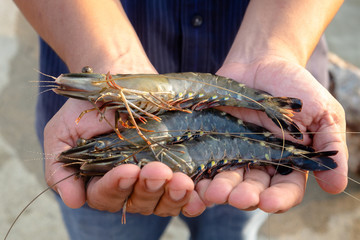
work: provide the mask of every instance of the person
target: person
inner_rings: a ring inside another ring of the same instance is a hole
[[[311,138],[306,135],[303,144],[312,144],[318,151],[340,150],[334,158],[338,165],[337,170],[315,173],[319,185],[328,193],[339,193],[347,186],[347,150],[344,136],[336,133],[345,131],[345,119],[342,107],[316,79],[304,68],[323,32],[341,5],[342,0],[300,1],[293,0],[249,1],[156,1],[76,0],[51,1],[45,0],[15,0],[16,4],[40,36],[40,72],[55,76],[67,72],[80,72],[83,66],[90,65],[97,73],[155,73],[191,71],[208,72],[231,78],[255,88],[266,91],[276,96],[300,97],[303,101],[303,111],[293,117],[303,132],[327,132],[327,134],[316,134]],[[180,214],[189,227],[192,239],[242,239],[244,227],[255,208],[271,213],[284,212],[301,202],[305,190],[307,175],[297,171],[285,176],[275,174],[267,169],[225,171],[218,174],[211,180],[202,180],[195,186],[189,177],[181,173],[174,173],[162,163],[153,162],[140,169],[134,165],[124,165],[116,167],[101,178],[95,178],[85,187],[83,182],[73,177],[57,184],[53,188],[59,195],[59,200],[67,228],[72,239],[158,239],[173,216]],[[88,138],[112,130],[105,122],[99,122],[95,112],[90,112],[76,125],[75,120],[82,111],[93,107],[88,102],[72,99],[67,100],[49,92],[39,95],[37,109],[37,131],[47,157],[53,156],[73,146],[78,137]],[[50,186],[74,172],[66,168],[61,168],[54,157],[45,161],[46,180]],[[226,108],[233,115],[276,131],[275,125],[260,113],[232,108]],[[121,209],[127,198],[127,225],[121,225]],[[107,112],[109,119],[113,113]],[[247,211],[235,211],[234,208]]]

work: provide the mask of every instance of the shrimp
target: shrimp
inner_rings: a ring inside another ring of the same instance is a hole
[[[58,86],[52,90],[56,93],[67,97],[90,101],[94,104],[94,108],[82,112],[77,120],[78,122],[83,115],[90,111],[97,110],[102,113],[107,109],[115,109],[117,113],[128,113],[131,123],[137,130],[138,134],[147,140],[135,121],[135,117],[144,123],[150,118],[161,121],[161,114],[167,111],[183,111],[188,113],[192,111],[197,111],[218,106],[233,106],[246,108],[265,112],[270,119],[278,126],[282,129],[288,130],[294,138],[302,139],[302,135],[299,128],[291,118],[294,112],[300,112],[302,107],[302,102],[300,99],[288,97],[274,97],[266,92],[248,87],[243,84],[231,79],[206,73],[195,73],[191,72],[185,73],[151,74],[119,74],[115,75],[105,74],[96,74],[87,68],[83,73],[76,73],[62,74],[58,77],[54,79]],[[120,136],[118,129],[119,114],[116,114],[115,125],[115,131]],[[95,106],[99,102],[103,104],[99,107]]]
[[[103,175],[114,167],[123,164],[137,164],[141,166],[152,161],[160,161],[166,164],[174,171],[180,171],[191,177],[196,183],[203,178],[213,178],[219,171],[230,170],[241,167],[271,165],[278,165],[277,171],[282,174],[288,174],[293,167],[303,170],[322,171],[336,168],[337,164],[329,157],[335,155],[338,151],[317,152],[310,147],[288,141],[284,141],[260,126],[242,121],[226,113],[213,109],[209,109],[198,112],[189,113],[179,112],[170,112],[163,114],[161,123],[151,119],[147,124],[153,132],[144,133],[151,142],[149,146],[136,133],[135,129],[128,129],[121,134],[137,144],[135,146],[118,138],[115,133],[102,136],[87,140],[80,139],[77,146],[60,154],[58,161],[79,169],[82,176],[92,176]]]

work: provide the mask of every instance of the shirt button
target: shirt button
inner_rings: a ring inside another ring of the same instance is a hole
[[[195,27],[199,27],[201,26],[203,22],[203,18],[201,16],[197,15],[193,17],[192,20],[192,25]]]

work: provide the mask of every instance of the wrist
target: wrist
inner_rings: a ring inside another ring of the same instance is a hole
[[[249,63],[268,55],[280,57],[297,64],[305,66],[323,32],[341,4],[342,0],[303,1],[289,0],[276,0],[268,1],[254,0],[250,2],[240,28],[225,62],[236,62]]]
[[[255,62],[268,56],[272,56],[285,59],[288,61],[305,66],[308,56],[310,52],[306,38],[301,39],[295,34],[283,31],[279,23],[279,25],[268,24],[268,26],[264,26],[263,22],[267,22],[264,20],[253,20],[255,14],[248,18],[251,20],[245,19],[238,32],[231,48],[225,60],[224,64],[235,62],[238,63],[244,63],[246,64]]]
[[[65,61],[71,72],[81,72],[81,69],[85,66],[90,66],[95,73],[102,73],[104,74],[109,72],[113,74],[122,73],[126,74],[129,73],[135,74],[136,73],[156,73],[155,69],[148,58],[140,43],[130,41],[124,44],[114,44],[110,43],[105,46],[97,47],[93,45],[91,47],[92,51],[84,51],[86,50],[70,52],[65,59]]]
[[[305,51],[296,50],[296,49],[281,43],[281,40],[265,40],[260,43],[260,39],[257,44],[248,44],[244,42],[238,45],[234,44],[228,54],[224,62],[224,65],[236,63],[247,64],[251,64],[267,58],[274,58],[283,59],[289,62],[300,65],[305,66],[307,59]]]

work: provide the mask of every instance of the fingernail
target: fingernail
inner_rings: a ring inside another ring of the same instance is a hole
[[[124,178],[120,180],[119,185],[118,185],[120,190],[127,190],[136,182],[137,178]]]
[[[185,216],[190,216],[188,217],[195,216],[199,215],[199,213],[197,209],[196,210],[191,208],[192,207],[189,207],[185,206],[182,210],[182,211]]]
[[[186,190],[169,190],[169,194],[172,199],[172,200],[177,201],[178,201],[184,198],[186,193]]]
[[[152,192],[156,192],[157,191],[164,185],[165,181],[166,180],[153,180],[147,179],[149,180],[145,180],[145,183],[148,190]]]
[[[190,210],[190,213],[188,209],[184,209],[182,210],[183,214],[183,215],[191,217],[191,216],[195,216],[196,214],[191,212]]]

